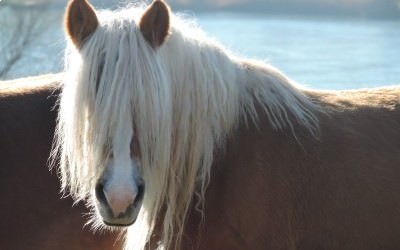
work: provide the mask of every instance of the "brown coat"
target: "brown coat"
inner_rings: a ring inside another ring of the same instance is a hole
[[[47,164],[52,142],[56,116],[56,111],[51,111],[55,104],[56,98],[55,87],[60,78],[58,75],[26,79],[10,82],[0,82],[0,187],[0,209],[1,213],[0,226],[0,250],[81,250],[119,249],[120,242],[115,244],[116,236],[109,233],[95,235],[89,231],[90,227],[83,228],[86,220],[82,215],[88,211],[80,204],[72,208],[73,203],[70,198],[61,199],[60,186],[55,169],[50,173]]]
[[[320,249],[355,250],[400,249],[400,88],[384,88],[371,90],[334,92],[308,92],[307,94],[322,106],[332,109],[329,115],[320,114],[320,137],[316,140],[307,131],[299,129],[296,131],[300,144],[295,140],[290,131],[272,131],[265,117],[261,121],[259,130],[252,125],[248,127],[241,125],[228,141],[225,153],[220,153],[218,161],[214,164],[212,180],[207,192],[205,218],[197,238],[198,213],[194,212],[189,220],[185,250],[197,244],[200,249],[241,249],[257,250],[274,249]]]
[[[332,109],[329,115],[319,114],[321,133],[318,139],[313,138],[306,130],[296,129],[297,142],[290,131],[273,131],[265,117],[261,117],[258,127],[241,125],[230,137],[223,152],[218,152],[214,164],[211,182],[206,195],[205,219],[201,224],[198,212],[192,212],[187,223],[182,249],[218,250],[223,249],[255,250],[260,249],[339,249],[400,249],[400,88],[385,88],[373,90],[337,92],[306,92],[309,96],[326,108]],[[51,95],[57,76],[51,76],[38,81],[46,87],[25,88],[20,86],[14,90],[0,86],[0,153],[2,160],[0,167],[1,193],[0,205],[3,218],[0,224],[0,249],[111,249],[116,238],[110,234],[93,236],[87,229],[83,229],[82,207],[71,208],[72,202],[68,199],[59,200],[59,184],[55,173],[49,174],[46,165],[54,129],[56,112],[50,111],[57,99]]]

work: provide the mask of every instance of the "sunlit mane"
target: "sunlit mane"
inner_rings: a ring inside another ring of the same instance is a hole
[[[60,156],[60,169],[63,189],[77,199],[86,199],[91,193],[96,182],[103,170],[104,162],[111,154],[111,139],[118,136],[120,124],[131,123],[140,147],[140,171],[146,183],[146,191],[142,209],[136,222],[127,230],[127,249],[143,249],[150,236],[158,215],[163,214],[163,232],[160,248],[167,248],[180,242],[189,205],[193,202],[201,209],[209,179],[215,150],[219,147],[223,147],[226,136],[233,132],[240,121],[257,122],[260,107],[265,111],[273,128],[278,129],[290,128],[295,136],[294,123],[304,125],[314,135],[318,129],[318,122],[313,114],[317,108],[275,68],[260,62],[239,59],[207,37],[191,23],[176,16],[171,17],[171,30],[166,42],[156,51],[147,44],[136,24],[143,10],[139,8],[130,8],[114,12],[105,11],[98,13],[100,25],[79,51],[70,45],[66,53],[66,78],[60,101],[60,111],[53,154]]]

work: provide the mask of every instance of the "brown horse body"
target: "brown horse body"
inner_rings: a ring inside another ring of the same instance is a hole
[[[279,71],[267,64],[239,59],[208,39],[188,31],[195,28],[171,18],[170,9],[163,0],[156,0],[133,19],[134,12],[118,12],[114,15],[97,15],[95,10],[87,1],[71,0],[66,10],[65,25],[71,48],[66,54],[66,64],[80,67],[66,67],[66,81],[61,94],[55,153],[59,155],[63,187],[76,199],[91,198],[99,220],[110,226],[130,226],[127,232],[127,248],[132,249],[155,249],[159,243],[166,249],[236,250],[295,249],[400,249],[400,88],[390,88],[344,92],[312,92],[298,89]]]
[[[56,87],[59,82],[60,76],[56,75],[5,82],[0,82],[0,154],[1,158],[0,171],[0,205],[2,217],[0,221],[0,250],[70,250],[80,249],[85,250],[120,249],[115,236],[109,233],[95,235],[89,231],[89,227],[83,228],[85,221],[82,215],[87,212],[82,205],[72,207],[73,203],[71,199],[61,199],[60,186],[55,170],[50,173],[47,166],[47,160],[50,153],[56,117],[56,111],[51,111],[55,105],[56,98]]]
[[[205,220],[199,228],[199,214],[194,211],[188,222],[185,245],[182,249],[225,249],[249,249],[253,250],[276,249],[372,249],[400,249],[400,88],[384,88],[380,89],[359,91],[308,93],[315,101],[326,108],[334,108],[329,115],[319,115],[320,123],[320,137],[316,140],[306,131],[297,131],[297,141],[289,131],[275,131],[270,127],[267,117],[262,117],[257,127],[253,125],[247,126],[242,124],[227,142],[225,152],[219,153],[213,168],[213,173],[206,197]]]
[[[316,140],[306,131],[297,130],[297,141],[289,131],[276,131],[271,128],[266,117],[261,117],[257,127],[243,124],[229,137],[224,152],[218,152],[214,163],[210,186],[207,190],[204,222],[200,220],[200,214],[193,209],[186,224],[182,249],[252,249],[400,249],[400,88],[388,88],[368,91],[325,93],[310,92],[306,93],[323,106],[335,109],[328,115],[320,114],[320,137]],[[94,236],[87,229],[83,229],[82,207],[72,208],[72,203],[69,199],[60,200],[59,183],[54,172],[51,176],[45,166],[50,151],[56,115],[51,109],[55,103],[53,79],[45,79],[45,84],[40,87],[24,88],[2,85],[0,93],[0,109],[1,131],[0,150],[2,156],[1,177],[1,208],[2,214],[0,244],[1,249],[110,249],[114,247],[115,236],[110,235]]]

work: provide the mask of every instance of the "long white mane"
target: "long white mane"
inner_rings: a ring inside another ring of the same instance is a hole
[[[293,129],[293,122],[304,125],[314,135],[318,129],[318,122],[314,114],[316,106],[292,85],[291,81],[271,66],[258,62],[241,60],[207,37],[191,23],[172,15],[170,36],[157,52],[146,43],[137,24],[143,10],[138,7],[113,12],[105,11],[98,13],[100,25],[78,52],[71,44],[66,53],[66,78],[60,100],[60,109],[53,154],[59,157],[63,189],[79,201],[89,197],[111,151],[111,139],[119,134],[118,127],[121,122],[131,122],[140,147],[141,173],[146,184],[144,203],[136,223],[128,229],[126,249],[144,249],[157,220],[164,222],[160,248],[167,248],[180,242],[190,203],[195,202],[201,210],[210,175],[215,149],[223,146],[226,136],[233,132],[241,119],[257,122],[256,105],[261,106],[268,116],[272,126],[277,129],[288,127]]]

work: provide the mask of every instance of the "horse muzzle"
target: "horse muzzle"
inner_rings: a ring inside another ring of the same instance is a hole
[[[142,205],[143,201],[144,194],[145,188],[144,181],[141,179],[137,182],[135,190],[127,190],[122,187],[108,187],[106,188],[103,182],[98,182],[95,189],[96,201],[97,199],[96,205],[99,212],[102,218],[104,224],[109,226],[126,227],[132,225],[136,220]]]

